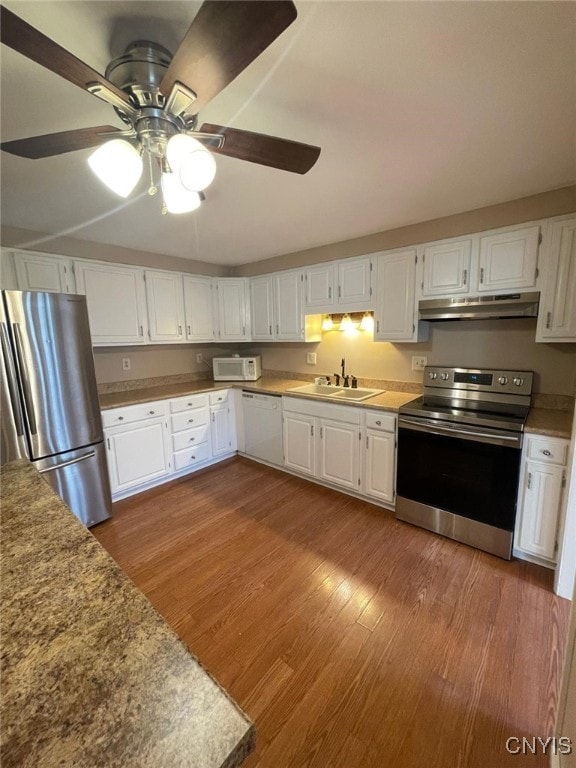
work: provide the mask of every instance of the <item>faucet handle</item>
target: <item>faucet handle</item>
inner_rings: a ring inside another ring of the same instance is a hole
[[[334,375],[336,382],[336,386],[339,386],[340,384],[340,375],[336,373],[332,374]]]
[[[357,377],[351,375],[351,388],[356,389],[358,388]]]
[[[343,378],[343,387],[349,387],[350,385],[349,381],[350,377],[349,375],[345,375]]]

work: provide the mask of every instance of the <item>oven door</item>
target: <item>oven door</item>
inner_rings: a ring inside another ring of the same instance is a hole
[[[520,467],[522,434],[466,425],[399,416],[397,496],[437,510],[444,511],[510,532],[514,529]]]

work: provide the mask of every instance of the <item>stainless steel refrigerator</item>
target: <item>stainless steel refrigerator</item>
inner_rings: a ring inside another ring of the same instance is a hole
[[[1,377],[1,429],[0,462],[4,463],[26,456],[84,524],[90,527],[111,515],[111,494],[106,462],[88,317],[85,297],[80,295],[21,291],[3,291],[0,306],[0,333],[2,354]]]

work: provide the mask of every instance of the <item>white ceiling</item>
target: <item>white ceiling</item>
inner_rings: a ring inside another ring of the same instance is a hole
[[[568,185],[576,180],[576,2],[303,2],[296,0],[298,17],[294,24],[202,111],[199,119],[319,145],[323,150],[314,169],[302,176],[219,156],[217,176],[200,211],[190,214],[161,216],[159,199],[147,197],[145,179],[128,201],[122,201],[102,186],[86,165],[87,150],[42,160],[26,160],[2,153],[2,222],[6,225],[227,265],[249,262],[497,203]],[[5,5],[99,71],[133,39],[148,37],[174,50],[201,5],[195,2],[107,2],[26,2],[6,1]],[[103,124],[122,125],[111,107],[2,45],[1,76],[1,133],[3,141],[64,130]]]

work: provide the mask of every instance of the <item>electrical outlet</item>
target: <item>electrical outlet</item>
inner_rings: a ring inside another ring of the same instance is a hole
[[[198,363],[202,363],[204,362],[203,355],[202,353],[197,353],[196,356],[196,362]]]
[[[412,356],[412,371],[423,371],[427,364],[427,356]]]
[[[131,362],[130,358],[122,358],[122,369],[125,371],[129,371],[131,368]]]
[[[316,365],[317,363],[317,353],[313,352],[308,352],[307,355],[307,364],[312,365]]]

